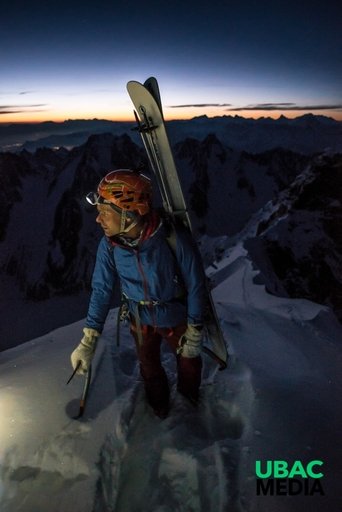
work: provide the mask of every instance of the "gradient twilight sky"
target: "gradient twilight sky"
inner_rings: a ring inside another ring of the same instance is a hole
[[[198,115],[241,115],[246,117],[279,116],[295,117],[308,112],[327,115],[342,121],[342,2],[337,0],[121,0],[68,0],[8,0],[0,6],[0,122],[38,121],[83,118],[97,118],[119,120],[133,120],[133,107],[126,90],[126,81],[135,80],[142,82],[149,76],[156,76],[160,85],[166,119],[189,118]]]

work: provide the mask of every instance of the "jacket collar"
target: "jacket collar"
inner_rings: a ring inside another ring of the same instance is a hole
[[[137,248],[144,242],[155,235],[162,225],[162,221],[157,211],[152,210],[148,216],[139,237],[136,239],[132,240],[124,236],[120,236],[116,235],[112,237],[107,237],[108,242],[113,246],[119,246],[123,248]]]

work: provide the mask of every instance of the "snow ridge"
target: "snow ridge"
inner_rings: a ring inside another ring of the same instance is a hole
[[[231,478],[231,485],[227,484],[224,467],[228,464],[233,474],[239,465],[239,446],[245,430],[245,422],[243,408],[246,401],[241,395],[246,393],[245,387],[248,382],[248,372],[244,377],[236,362],[231,364],[236,368],[236,387],[232,389],[232,373],[229,393],[225,392],[227,388],[227,374],[219,372],[210,361],[206,361],[201,404],[197,410],[176,392],[173,355],[166,351],[164,358],[172,388],[172,407],[169,417],[163,421],[155,417],[145,402],[142,384],[138,378],[132,388],[126,392],[120,400],[122,407],[113,427],[113,431],[107,436],[101,449],[98,465],[100,475],[97,481],[94,503],[92,512],[114,511],[186,510],[196,512],[202,507],[210,511],[225,511],[229,503],[240,502],[238,482]],[[114,374],[119,375],[121,356],[115,359]],[[134,366],[132,377],[136,378],[138,369]],[[129,339],[125,339],[124,344],[129,343]]]

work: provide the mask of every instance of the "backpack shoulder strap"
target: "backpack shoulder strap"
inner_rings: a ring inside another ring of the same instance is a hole
[[[175,227],[173,223],[171,222],[170,221],[168,228],[168,233],[166,237],[167,242],[177,262],[176,254],[177,238]]]

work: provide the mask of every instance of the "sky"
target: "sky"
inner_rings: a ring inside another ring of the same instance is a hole
[[[126,89],[128,80],[143,81],[151,75],[159,80],[166,119],[185,119],[200,115],[240,115],[245,117],[280,116],[295,117],[309,112],[327,115],[342,121],[342,32],[340,28],[342,4],[334,0],[186,0],[146,0],[142,2],[131,0],[94,1],[64,0],[11,0],[0,5],[0,122],[21,122],[91,118],[119,120],[133,120],[133,108]]]

